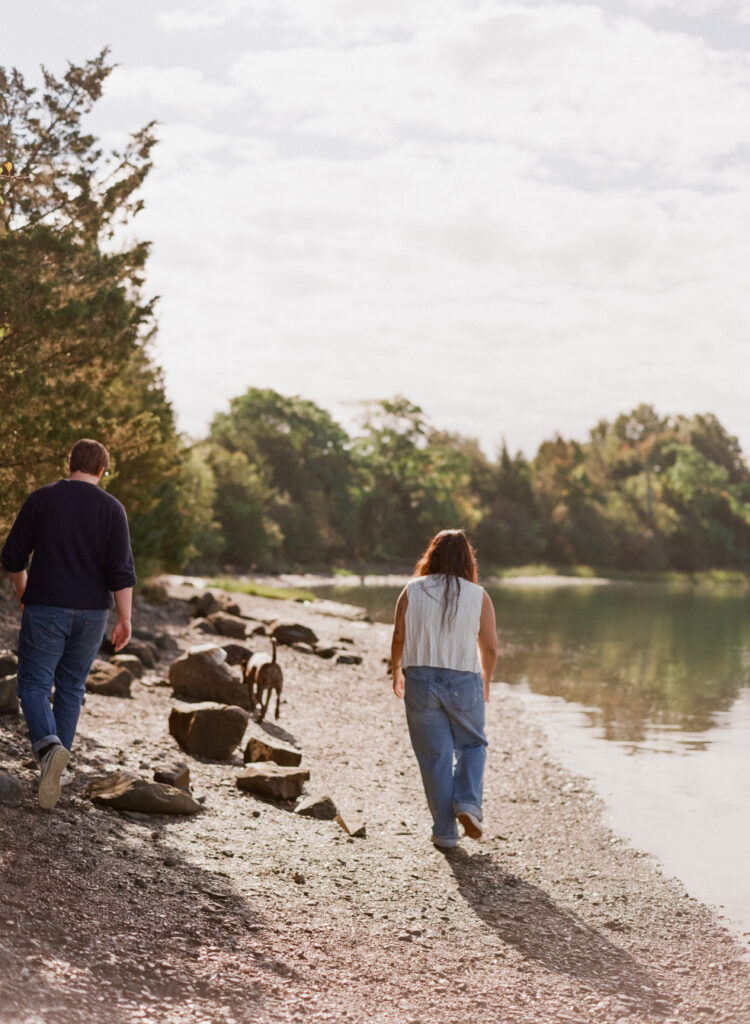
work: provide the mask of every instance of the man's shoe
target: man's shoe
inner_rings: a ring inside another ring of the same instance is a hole
[[[481,821],[474,815],[467,811],[462,811],[457,814],[457,820],[462,826],[467,837],[477,840],[481,839],[483,834],[483,827]]]
[[[38,791],[38,798],[39,806],[44,809],[50,809],[55,806],[60,796],[60,778],[70,759],[70,753],[61,745],[57,744],[43,756],[40,767],[41,775]]]

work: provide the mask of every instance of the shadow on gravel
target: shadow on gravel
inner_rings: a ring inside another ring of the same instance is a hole
[[[31,773],[18,773],[24,789],[24,802],[18,807],[0,806],[0,1024],[21,1024],[54,1019],[70,1024],[130,1024],[138,1018],[161,1023],[195,1020],[258,1022],[272,1020],[275,989],[296,976],[294,970],[272,953],[264,937],[264,918],[219,870],[204,870],[180,856],[171,839],[185,824],[179,819],[152,816],[135,825],[115,812],[85,809],[65,796],[51,813],[35,807],[35,779]],[[78,800],[84,793],[83,779],[70,788]]]
[[[457,846],[445,854],[456,879],[460,893],[478,916],[494,930],[501,940],[551,970],[564,973],[608,995],[625,997],[633,1008],[661,1016],[669,1016],[672,1008],[648,972],[627,952],[615,945],[575,914],[556,905],[546,892],[524,880],[507,873],[485,853],[469,854]]]
[[[301,749],[301,745],[294,735],[275,723],[265,720],[261,722],[256,720],[255,725],[272,737],[297,747]]]

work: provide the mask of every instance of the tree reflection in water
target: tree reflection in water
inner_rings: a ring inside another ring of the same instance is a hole
[[[640,743],[651,726],[700,734],[717,724],[716,714],[729,708],[743,686],[750,686],[750,603],[745,592],[675,588],[652,583],[599,586],[531,587],[512,585],[490,589],[497,613],[501,655],[495,677],[511,684],[526,683],[533,692],[583,704],[591,724],[600,728],[606,739]],[[378,621],[390,621],[399,589],[386,587],[326,588],[326,596],[361,605]]]

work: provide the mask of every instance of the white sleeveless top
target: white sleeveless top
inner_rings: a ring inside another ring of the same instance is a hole
[[[462,578],[458,580],[460,587],[457,606],[455,602],[455,588],[451,581],[450,602],[444,619],[443,614],[446,579],[443,575],[430,575],[413,579],[407,585],[408,602],[405,619],[405,640],[402,661],[403,668],[411,666],[426,666],[473,672],[481,672],[477,644],[484,589]]]

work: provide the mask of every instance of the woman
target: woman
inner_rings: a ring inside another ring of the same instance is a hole
[[[482,786],[487,743],[484,732],[484,704],[489,701],[490,682],[497,658],[497,640],[494,608],[488,594],[476,583],[478,571],[474,552],[463,530],[443,530],[433,538],[415,568],[415,575],[398,598],[392,644],[393,690],[397,697],[404,697],[410,738],[420,769],[433,824],[432,841],[438,848],[453,848],[458,842],[457,819],[467,836],[476,840],[482,837]]]

